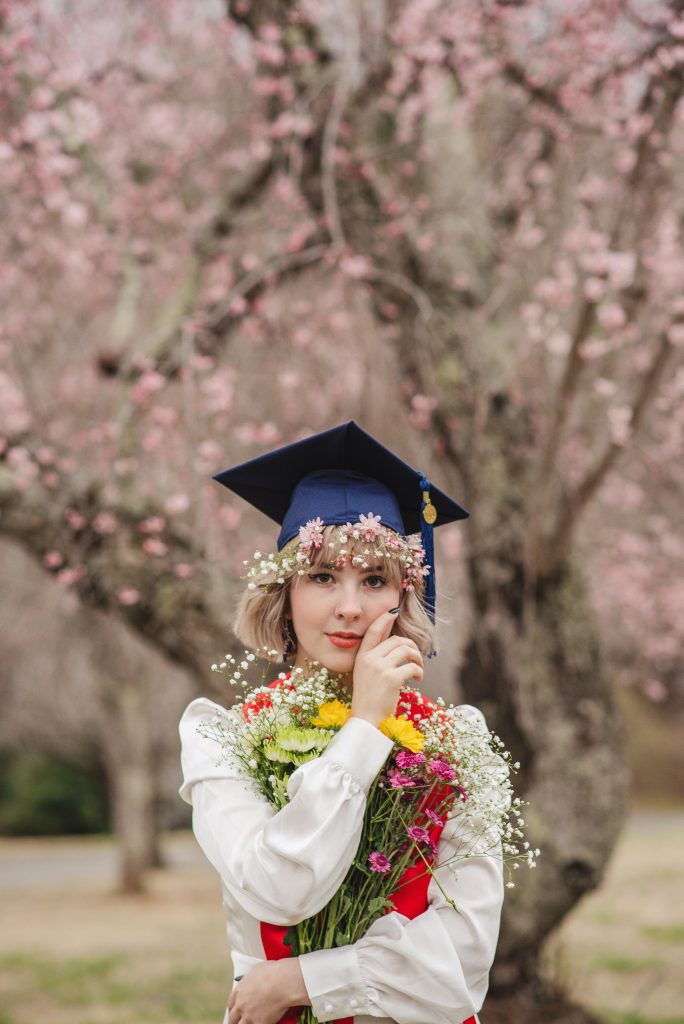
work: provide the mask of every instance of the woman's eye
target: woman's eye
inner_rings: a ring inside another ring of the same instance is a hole
[[[315,573],[309,574],[309,578],[314,581],[323,583],[327,583],[328,581],[334,579],[330,573],[323,572]]]
[[[366,582],[370,584],[372,589],[378,589],[386,584],[386,580],[380,576],[373,575],[368,577],[367,578]]]

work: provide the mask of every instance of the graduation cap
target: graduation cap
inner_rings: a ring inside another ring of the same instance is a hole
[[[425,606],[433,623],[435,612],[435,585],[433,527],[468,517],[469,512],[429,482],[421,472],[414,469],[352,421],[341,425],[280,448],[218,473],[212,477],[281,525],[278,543],[279,552],[308,521],[318,518],[326,525],[341,525],[359,520],[360,514],[380,516],[383,525],[403,536],[419,532],[430,572],[425,579]]]

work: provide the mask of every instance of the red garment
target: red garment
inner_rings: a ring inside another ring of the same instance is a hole
[[[422,861],[407,867],[390,899],[395,911],[412,920],[428,908],[427,895],[430,877]],[[267,960],[279,960],[290,956],[291,949],[283,942],[289,927],[260,922],[260,931]],[[423,697],[424,704],[418,706],[411,700],[411,708],[406,715],[410,719],[423,717],[434,712],[439,706]],[[301,1007],[292,1007],[280,1020],[277,1024],[296,1024]],[[445,823],[435,823],[428,831],[433,842],[437,845]],[[353,1017],[337,1019],[331,1024],[353,1024]],[[282,685],[286,680],[278,679],[268,685],[272,688]],[[475,1016],[471,1016],[462,1024],[477,1024]],[[436,802],[441,797],[437,791],[429,802]],[[399,703],[408,699],[408,695],[401,693]],[[264,700],[258,705],[263,706]]]

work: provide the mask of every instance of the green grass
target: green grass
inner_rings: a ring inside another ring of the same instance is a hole
[[[157,1024],[191,1021],[195,1024],[215,1024],[220,1018],[227,988],[227,978],[225,969],[190,970],[182,969],[154,971],[154,964],[149,964],[143,977],[138,976],[139,957],[124,955],[90,958],[52,959],[22,954],[0,956],[0,971],[5,971],[5,978],[12,976],[13,984],[8,992],[5,984],[4,1001],[10,1005],[14,994],[18,1006],[24,992],[30,991],[34,999],[48,998],[51,1006],[62,1008],[78,1007],[86,1011],[106,1006],[112,1009],[111,1021],[127,1020],[130,1013],[134,1013],[136,1021]],[[13,1024],[13,1018],[3,1009],[0,1024]],[[127,1010],[124,1018],[118,1011],[119,1007]],[[98,1012],[98,1024],[102,1024],[102,1017]]]
[[[652,926],[642,926],[640,929],[643,935],[665,942],[672,945],[679,945],[684,944],[684,924],[676,924],[672,925]]]
[[[605,1009],[597,1011],[605,1024],[684,1024],[684,1017],[672,1017],[662,1018],[646,1017],[635,1011],[614,1011]]]
[[[596,968],[619,973],[626,974],[648,969],[658,968],[662,966],[662,959],[655,957],[634,957],[607,952],[598,954],[593,958],[593,963]]]

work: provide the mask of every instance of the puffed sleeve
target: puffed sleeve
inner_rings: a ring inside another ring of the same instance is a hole
[[[193,808],[193,829],[202,849],[238,903],[251,915],[268,923],[290,926],[316,913],[327,904],[341,884],[357,850],[361,834],[367,793],[392,748],[392,742],[366,720],[351,717],[333,738],[321,756],[297,768],[288,782],[289,803],[277,812],[242,772],[222,759],[218,742],[198,731],[199,726],[210,723],[219,714],[229,724],[233,713],[201,697],[189,704],[180,721],[183,779],[180,794]]]
[[[448,820],[440,840],[435,872],[428,888],[428,909],[413,920],[393,911],[376,921],[362,939],[351,945],[300,955],[300,965],[315,1017],[322,1022],[350,1016],[373,1016],[392,1019],[399,1024],[455,1024],[480,1011],[488,988],[489,972],[496,951],[504,893],[503,872],[500,844],[490,852],[455,862],[455,856],[476,825],[466,820],[461,808]],[[455,911],[441,890],[457,905]]]

